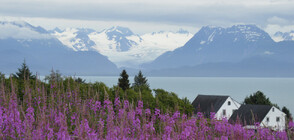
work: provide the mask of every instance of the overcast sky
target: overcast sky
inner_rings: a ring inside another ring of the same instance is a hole
[[[56,27],[64,28],[69,27],[86,27],[93,28],[97,30],[101,30],[116,25],[128,27],[136,33],[143,33],[164,30],[168,30],[175,31],[182,28],[194,33],[203,26],[208,25],[222,26],[225,27],[235,24],[255,24],[272,34],[277,31],[287,31],[294,30],[294,0],[0,0],[0,20],[24,20],[34,25],[39,25],[48,29]]]

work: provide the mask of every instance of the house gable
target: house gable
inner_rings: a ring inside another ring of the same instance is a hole
[[[272,107],[266,115],[262,121],[260,125],[263,127],[268,127],[275,130],[284,130],[285,128],[285,122],[286,124],[285,115],[286,117],[285,113],[284,113],[277,108],[273,106]]]
[[[236,112],[240,106],[241,105],[230,97],[227,98],[227,99],[216,113],[215,116],[216,118],[220,120],[220,119],[225,118],[229,119],[235,110]]]
[[[215,116],[217,119],[221,119],[224,117],[228,119],[230,118],[230,117],[233,113],[233,111],[237,110],[240,106],[240,104],[236,101],[231,98],[232,97],[227,96],[209,95],[198,95],[192,104],[195,110],[195,114],[198,112],[200,112],[204,113],[205,117],[210,117],[210,113],[213,112],[217,113],[215,115]]]

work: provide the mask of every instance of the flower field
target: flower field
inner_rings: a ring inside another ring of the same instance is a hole
[[[294,126],[293,122],[289,122],[287,131],[272,131],[266,128],[259,128],[256,130],[250,130],[244,129],[240,124],[231,124],[224,118],[221,122],[213,118],[214,114],[208,119],[203,117],[202,114],[198,114],[194,117],[182,114],[178,111],[164,113],[158,109],[151,109],[144,107],[144,103],[139,98],[137,102],[130,101],[117,97],[112,101],[108,99],[108,94],[106,91],[104,101],[99,100],[99,96],[94,93],[89,93],[90,97],[85,98],[80,96],[78,90],[72,90],[69,88],[65,90],[55,85],[51,85],[49,90],[41,84],[36,83],[35,86],[25,86],[24,91],[23,100],[21,101],[18,96],[14,84],[6,85],[2,82],[0,90],[0,139],[63,139],[67,140],[72,139],[128,139],[183,139],[216,140],[239,139],[265,139],[269,140],[278,139],[284,140],[294,138]]]

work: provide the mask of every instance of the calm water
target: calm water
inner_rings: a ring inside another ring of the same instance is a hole
[[[239,102],[242,103],[245,97],[259,90],[265,93],[270,99],[273,103],[277,103],[281,107],[286,106],[294,115],[294,101],[293,103],[294,95],[294,78],[228,78],[196,77],[147,77],[151,88],[153,89],[160,88],[177,93],[179,97],[187,97],[191,102],[195,99],[198,94],[221,95],[228,95],[230,96]],[[108,86],[113,87],[111,86],[116,85],[118,81],[118,77],[112,77],[90,76],[80,76],[88,82],[93,82],[97,81],[104,82]],[[133,83],[133,77],[130,77],[130,82]]]

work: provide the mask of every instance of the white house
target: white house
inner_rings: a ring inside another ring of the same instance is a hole
[[[285,116],[286,116],[285,113],[284,113],[277,108],[273,106],[267,105],[241,105],[241,106],[238,110],[234,112],[229,121],[232,122],[236,122],[238,121],[243,124],[244,127],[247,128],[255,129],[256,128],[254,124],[259,122],[261,127],[266,127],[270,128],[274,130],[284,130],[285,128],[285,121],[286,123]]]
[[[220,120],[223,118],[225,118],[229,119],[235,110],[236,112],[240,106],[240,104],[229,96],[210,95],[198,95],[192,104],[195,109],[195,112],[193,113],[197,114],[197,112],[201,112],[207,117],[209,117],[211,112],[213,112],[215,113],[215,117]]]

